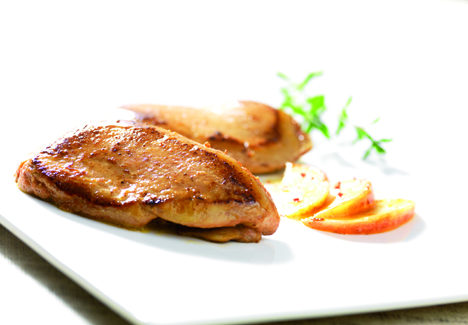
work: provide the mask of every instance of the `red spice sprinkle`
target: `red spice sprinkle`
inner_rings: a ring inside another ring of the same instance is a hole
[[[301,173],[301,176],[304,177],[306,176],[306,173]]]
[[[344,196],[343,195],[343,193],[342,192],[338,192],[337,196],[338,195],[340,197]]]
[[[341,186],[341,182],[337,182],[334,186],[335,189],[339,189]]]
[[[300,200],[301,199],[297,198],[292,199],[295,201],[293,202],[300,202]]]
[[[311,220],[313,221],[324,221],[324,218],[318,218],[316,217]]]

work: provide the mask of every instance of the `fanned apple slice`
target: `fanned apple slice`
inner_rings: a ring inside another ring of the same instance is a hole
[[[299,219],[314,213],[323,206],[329,194],[329,183],[326,174],[318,168],[311,166],[301,164],[287,163],[283,179],[281,184],[277,185],[276,191],[279,195],[273,195],[276,204],[280,214],[289,218],[295,219]]]
[[[330,191],[330,194],[327,199],[324,209],[314,215],[314,217],[321,218],[333,218],[352,215],[361,212],[371,209],[374,202],[374,194],[371,183],[367,180],[363,179],[354,179],[336,183]]]
[[[327,175],[323,171],[316,167],[302,164],[296,163],[287,162],[282,182],[283,185],[293,185],[299,183],[303,183],[311,180],[328,181]]]
[[[341,234],[362,235],[366,235],[386,232],[394,229],[402,225],[411,220],[414,215],[415,205],[414,201],[399,199],[389,199],[387,200],[376,200],[373,206],[370,210],[349,216],[335,217],[330,219],[319,217],[317,215],[307,218],[301,220],[305,225],[311,228],[328,232]]]

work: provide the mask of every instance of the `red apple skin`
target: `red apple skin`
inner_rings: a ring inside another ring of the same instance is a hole
[[[368,235],[386,232],[397,228],[411,220],[415,213],[415,205],[413,201],[397,199],[398,200],[379,200],[375,201],[374,206],[371,210],[353,215],[344,217],[327,219],[323,218],[312,217],[300,220],[308,227],[318,230],[340,234],[359,235]]]

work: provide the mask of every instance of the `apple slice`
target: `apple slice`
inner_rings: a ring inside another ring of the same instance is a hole
[[[328,179],[326,174],[321,170],[315,167],[307,165],[295,163],[287,162],[282,182],[283,185],[293,185],[298,183],[302,183],[311,180],[327,181]]]
[[[324,209],[314,215],[314,217],[327,219],[351,215],[371,209],[374,202],[374,195],[371,183],[367,180],[363,179],[360,180],[354,179],[336,183],[330,191],[330,195],[329,195]]]
[[[307,218],[301,220],[305,225],[311,228],[324,231],[341,234],[362,235],[366,235],[385,232],[392,230],[402,225],[411,220],[414,215],[415,203],[412,201],[400,199],[390,199],[386,200],[376,200],[373,206],[370,210],[349,216],[334,217],[329,219],[321,217],[317,215]]]
[[[299,164],[287,163],[283,179],[275,191],[277,195],[272,195],[280,214],[289,218],[295,219],[299,219],[314,213],[323,206],[329,194],[329,183],[326,174],[316,167]]]

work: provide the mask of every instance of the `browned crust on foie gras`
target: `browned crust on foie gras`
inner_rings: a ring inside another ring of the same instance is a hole
[[[20,189],[55,204],[64,210],[115,223],[127,227],[142,227],[157,217],[188,227],[203,228],[218,228],[244,226],[265,235],[273,234],[278,227],[279,217],[272,200],[259,180],[232,158],[219,151],[205,147],[178,134],[155,126],[112,123],[89,126],[71,133],[40,151],[17,168],[16,179]]]

